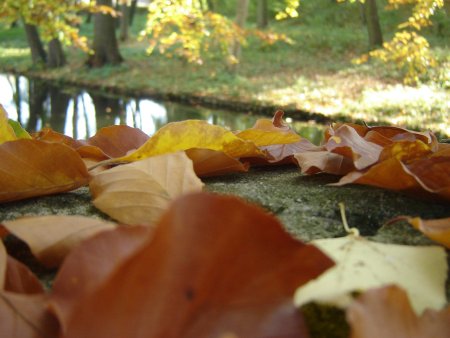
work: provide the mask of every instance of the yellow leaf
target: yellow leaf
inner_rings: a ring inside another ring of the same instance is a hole
[[[7,114],[2,105],[0,103],[0,144],[8,141],[12,141],[17,139],[16,135],[13,129],[9,124]]]
[[[183,151],[172,154],[167,154],[150,158],[104,171],[96,175],[89,185],[94,198],[93,202],[95,206],[113,218],[125,224],[146,225],[153,225],[159,217],[167,208],[171,200],[184,193],[202,190],[203,184],[194,173],[192,162]]]
[[[157,155],[195,148],[206,149],[221,151],[231,157],[242,157],[261,156],[263,154],[254,143],[240,138],[235,135],[230,131],[218,126],[208,124],[206,121],[194,120],[188,120],[184,121],[170,123],[160,129],[143,145],[134,152],[125,156],[113,159],[111,163],[127,162],[131,162]]]
[[[238,137],[245,140],[251,141],[257,146],[264,146],[280,144],[285,144],[294,143],[300,141],[301,137],[293,133],[284,132],[276,131],[271,131],[256,129],[247,129],[237,134]]]

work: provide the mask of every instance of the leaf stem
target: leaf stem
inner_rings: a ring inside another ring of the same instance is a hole
[[[339,205],[341,215],[341,219],[345,230],[349,235],[353,235],[359,237],[360,235],[359,231],[358,229],[354,227],[350,228],[347,221],[345,210],[345,204],[342,202],[340,202]]]

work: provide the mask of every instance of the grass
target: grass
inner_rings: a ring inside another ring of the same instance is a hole
[[[367,40],[365,28],[361,23],[357,6],[348,4],[330,4],[329,0],[302,1],[301,17],[296,20],[270,23],[274,31],[286,34],[296,41],[294,45],[279,43],[269,46],[250,38],[248,46],[244,50],[237,72],[231,74],[222,60],[212,57],[201,66],[187,63],[179,58],[156,54],[149,56],[145,53],[146,45],[144,41],[137,41],[136,37],[145,24],[145,13],[141,12],[137,17],[131,32],[131,40],[121,44],[121,52],[126,61],[121,65],[116,67],[109,66],[99,69],[89,69],[84,66],[85,54],[71,48],[67,49],[69,65],[61,69],[39,71],[51,79],[62,79],[74,82],[113,86],[121,90],[140,92],[144,91],[213,97],[221,100],[245,102],[257,105],[272,105],[321,113],[332,117],[376,123],[396,124],[416,129],[428,128],[437,132],[442,136],[449,135],[450,97],[450,23],[443,13],[438,13],[436,25],[424,31],[440,64],[417,88],[402,85],[402,74],[391,67],[375,62],[359,66],[352,64],[352,59],[366,52]],[[22,28],[8,29],[0,24],[0,69],[12,68],[22,70],[33,70]],[[386,40],[392,35],[396,26],[408,13],[381,11],[380,16]],[[82,32],[89,36],[92,34],[92,25],[83,24]]]

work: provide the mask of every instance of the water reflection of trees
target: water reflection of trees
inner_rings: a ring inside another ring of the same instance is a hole
[[[187,106],[174,103],[160,103],[144,98],[126,98],[105,96],[97,92],[88,92],[55,86],[45,82],[16,76],[14,80],[9,81],[11,88],[11,94],[17,113],[17,120],[29,131],[33,132],[49,126],[54,130],[76,138],[86,138],[91,136],[100,128],[116,124],[124,124],[141,129],[148,134],[152,134],[168,122],[192,119],[205,120],[213,124],[223,126],[231,130],[243,130],[252,126],[258,117],[249,113],[241,113],[211,110],[196,106]],[[305,123],[294,122],[293,127],[304,136],[316,143],[320,141],[323,128]]]

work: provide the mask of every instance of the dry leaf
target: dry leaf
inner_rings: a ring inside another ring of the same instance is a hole
[[[131,151],[137,149],[147,141],[149,137],[139,129],[123,125],[114,125],[108,127],[102,128],[92,137],[87,142],[89,145],[97,147],[104,153],[111,158],[124,156]]]
[[[83,240],[101,231],[113,229],[116,224],[97,219],[79,216],[64,216],[53,215],[49,216],[26,217],[11,221],[4,221],[3,224],[8,230],[23,241],[27,243],[35,257],[43,264],[48,267],[56,267],[62,262],[67,254],[79,243]]]
[[[227,155],[222,152],[206,149],[199,149],[193,148],[185,151],[187,156],[192,160],[195,172],[197,176],[201,177],[225,175],[226,174],[238,172],[247,172],[249,167],[248,163],[244,164],[238,160]]]
[[[97,174],[91,182],[90,187],[94,205],[111,217],[125,224],[153,225],[172,199],[182,194],[203,189],[203,184],[194,173],[192,162],[183,151],[149,158],[144,160],[121,166]]]
[[[410,246],[378,243],[369,241],[361,237],[351,235],[341,238],[315,240],[311,242],[337,262],[336,266],[326,272],[317,279],[306,284],[297,291],[295,297],[296,304],[302,305],[312,301],[330,303],[338,306],[345,307],[352,301],[352,292],[360,292],[374,287],[378,287],[387,284],[396,284],[405,288],[413,302],[413,306],[417,313],[421,313],[426,308],[439,309],[446,304],[445,283],[448,268],[445,250],[438,246]]]
[[[351,304],[347,311],[347,320],[352,328],[351,338],[448,338],[450,335],[450,306],[440,311],[426,310],[423,314],[418,317],[412,309],[406,292],[397,286],[393,285],[367,291]]]
[[[388,222],[388,224],[391,224],[401,220],[404,220],[408,222],[416,229],[420,231],[428,237],[433,240],[445,246],[450,249],[450,218],[436,219],[428,220],[424,220],[419,217],[400,216]]]
[[[84,297],[80,295],[72,306],[73,312],[67,323],[65,337],[93,337],[97,338],[108,337],[216,337],[231,333],[241,337],[283,336],[306,337],[299,313],[292,307],[291,296],[296,287],[315,277],[333,264],[329,259],[313,246],[303,244],[289,236],[278,222],[264,211],[232,197],[224,197],[207,194],[186,195],[175,202],[172,207],[161,219],[151,240],[147,240],[133,255],[116,266],[115,270],[97,285],[96,289]],[[69,283],[60,279],[57,283]],[[81,264],[73,260],[72,264]]]
[[[74,149],[76,149],[81,146],[85,145],[85,141],[77,140],[73,139],[73,138],[55,131],[50,128],[43,128],[42,130],[32,135],[35,140],[44,141],[51,143],[57,143],[64,144]]]
[[[151,232],[148,227],[135,226],[133,227],[119,227],[111,231],[102,232],[84,241],[76,248],[71,253],[67,258],[61,267],[54,281],[52,291],[51,299],[49,305],[53,313],[59,318],[64,333],[66,330],[66,323],[71,316],[74,307],[79,300],[83,297],[87,297],[98,288],[101,283],[109,277],[121,264],[138,250],[141,245],[151,237]]]
[[[333,153],[326,151],[308,151],[294,154],[294,157],[300,167],[303,174],[313,174],[322,172],[331,174],[340,175],[346,174],[354,168],[352,160],[342,155]]]
[[[7,262],[7,269],[6,274],[5,285],[4,289],[10,292],[26,294],[38,294],[44,292],[42,285],[36,276],[30,271],[28,267],[20,262],[9,256],[8,255]]]
[[[4,143],[0,145],[0,157],[2,160],[0,163],[0,202],[13,201],[38,196],[47,195],[60,192],[70,191],[86,184],[89,180],[90,176],[82,160],[75,150],[61,144],[25,139],[23,139]]]
[[[374,143],[368,141],[359,135],[355,129],[347,125],[343,125],[337,129],[333,130],[333,132],[326,142],[325,147],[328,151],[339,154],[351,159],[356,169],[360,170],[368,167],[377,162],[383,149],[382,147]]]
[[[46,304],[48,299],[44,294],[34,295],[15,294],[10,292],[0,291],[0,337],[11,338],[58,338],[58,324],[55,318],[48,312]]]
[[[195,148],[207,149],[221,151],[231,157],[239,157],[262,156],[264,155],[256,146],[253,142],[244,140],[236,136],[231,132],[219,126],[209,124],[205,121],[193,120],[187,120],[185,121],[169,123],[160,129],[143,145],[137,150],[129,155],[113,159],[115,163],[137,161],[149,157],[157,155]]]

